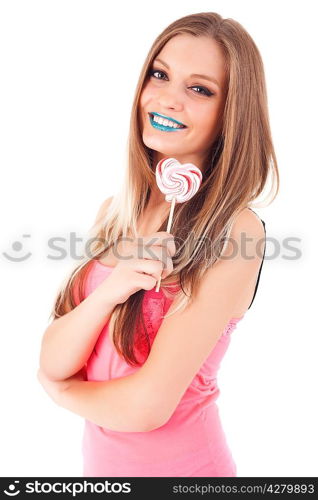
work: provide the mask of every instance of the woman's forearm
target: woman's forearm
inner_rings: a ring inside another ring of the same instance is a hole
[[[148,399],[144,386],[139,381],[138,373],[137,372],[127,376],[113,379],[106,381],[90,381],[72,380],[67,388],[61,392],[58,404],[64,408],[98,425],[115,431],[128,432],[145,432],[154,429],[152,409],[147,404]]]
[[[40,355],[40,365],[41,369],[52,381],[64,380],[68,378],[83,367],[90,355],[99,336],[102,329],[109,319],[115,305],[108,296],[112,294],[107,289],[107,283],[102,283],[75,308],[63,316],[57,319],[48,327],[43,336]]]

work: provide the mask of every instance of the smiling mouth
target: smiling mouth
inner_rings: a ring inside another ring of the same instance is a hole
[[[167,125],[162,124],[164,123],[159,123],[158,121],[154,120],[154,117],[158,118],[157,114],[155,115],[149,112],[148,114],[150,119],[150,122],[152,126],[159,129],[168,131],[181,130],[186,128],[188,127],[184,125],[171,119],[171,120],[167,118],[162,118],[162,120],[166,120],[173,123],[178,126],[174,127]],[[161,116],[158,117],[161,119]]]

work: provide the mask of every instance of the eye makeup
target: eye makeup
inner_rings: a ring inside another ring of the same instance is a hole
[[[215,95],[213,92],[209,91],[206,87],[202,86],[198,86],[196,85],[189,88],[195,88],[203,90],[203,92],[204,93],[195,91],[196,94],[201,95],[208,97]],[[162,80],[162,78],[159,78],[155,76],[155,73],[160,73],[166,76],[167,76],[165,72],[159,69],[153,67],[153,68],[149,70],[148,75],[151,77],[153,77],[158,80]]]

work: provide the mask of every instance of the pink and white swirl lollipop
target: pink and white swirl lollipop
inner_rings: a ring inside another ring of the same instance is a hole
[[[170,232],[175,204],[178,203],[182,203],[191,199],[197,193],[202,181],[202,174],[199,168],[192,164],[191,163],[181,164],[174,158],[166,158],[159,161],[156,168],[156,181],[159,189],[165,196],[166,201],[171,203],[170,211],[167,228],[167,232]],[[156,292],[160,291],[159,290],[161,279],[160,277],[156,287]]]

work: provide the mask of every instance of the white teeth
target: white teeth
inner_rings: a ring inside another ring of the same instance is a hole
[[[165,126],[168,126],[172,128],[183,128],[183,127],[169,120],[165,119],[162,118],[157,116],[153,116],[153,121],[154,121]]]

